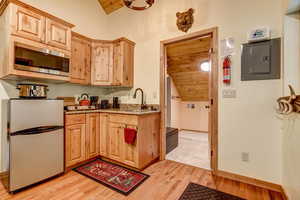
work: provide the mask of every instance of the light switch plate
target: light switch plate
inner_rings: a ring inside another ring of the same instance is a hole
[[[222,94],[223,98],[236,98],[236,94],[237,96],[236,91],[235,89],[234,89],[223,89]]]

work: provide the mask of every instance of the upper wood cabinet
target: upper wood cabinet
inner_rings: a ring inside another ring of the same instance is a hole
[[[133,87],[134,65],[134,50],[135,44],[132,42],[124,38],[117,40],[114,44],[114,57],[113,66],[113,85],[128,87]]]
[[[71,50],[71,28],[67,26],[48,18],[46,20],[46,44],[50,45],[54,47],[61,48],[59,49]]]
[[[71,50],[71,28],[75,26],[67,22],[48,13],[23,3],[19,1],[10,1],[8,5],[8,9],[12,13],[7,12],[7,16],[9,23],[10,27],[10,31],[12,35],[24,38],[29,40],[28,45],[30,42],[30,40],[46,44],[52,47],[69,51]],[[0,9],[5,9],[4,7]]]
[[[92,62],[91,79],[92,85],[107,86],[114,86],[133,87],[134,67],[134,43],[124,38],[123,38],[110,42],[105,42],[105,43],[97,41],[93,43],[92,48]]]
[[[12,34],[32,40],[39,42],[44,42],[45,40],[45,23],[46,19],[45,17],[30,10],[16,5],[13,5],[12,10],[13,14],[11,15],[13,16],[11,24],[12,30]]]
[[[92,48],[92,56],[91,75],[91,79],[92,85],[101,85],[108,86],[113,84],[112,80],[113,76],[113,44],[109,43],[93,43]]]
[[[72,45],[71,56],[70,79],[71,77],[70,82],[72,83],[83,84],[85,85],[90,84],[91,74],[91,42],[92,41],[87,38],[76,33],[72,32]]]

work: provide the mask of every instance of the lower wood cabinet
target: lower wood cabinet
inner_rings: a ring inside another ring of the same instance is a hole
[[[85,124],[73,124],[75,125],[70,125],[66,126],[65,133],[65,148],[66,150],[65,155],[66,163],[65,161],[66,167],[67,167],[71,166],[80,162],[84,161],[85,159],[86,145],[85,147],[86,139],[86,128]]]
[[[109,122],[109,130],[108,135],[109,141],[108,145],[109,153],[108,158],[118,161],[122,162],[122,150],[123,146],[122,137],[124,135],[124,131],[123,131],[125,126],[122,124]]]
[[[108,126],[108,129],[101,129],[100,134],[100,142],[102,138],[108,138],[108,143],[105,145],[100,145],[100,156],[102,156],[119,162],[126,165],[140,169],[144,168],[159,156],[159,145],[160,119],[160,113],[144,115],[131,115],[109,114],[101,124],[101,126]],[[137,136],[136,140],[134,144],[127,144],[125,141],[124,131],[125,127],[135,129],[137,130]]]
[[[100,130],[100,145],[99,154],[103,156],[108,157],[109,153],[108,147],[109,145],[109,133],[108,135],[109,126],[108,122],[109,118],[109,114],[105,113],[100,113],[100,125],[101,123]]]
[[[100,117],[99,113],[93,113],[91,114],[86,114],[86,158],[89,159],[95,157],[99,155],[99,143],[100,131],[99,129],[100,125],[99,121]]]
[[[99,155],[99,150],[100,124],[99,122],[100,118],[99,113],[92,113],[90,114],[84,114],[66,115],[65,120],[65,162],[66,167],[69,167]]]
[[[74,165],[98,156],[104,157],[135,168],[142,169],[148,165],[154,160],[159,157],[159,144],[160,122],[160,114],[158,113],[143,115],[107,114],[109,113],[91,113],[87,114],[78,114],[66,115],[65,120],[65,131],[66,167],[70,167]],[[127,128],[137,129],[137,137],[134,144],[128,144],[125,142],[124,129]]]

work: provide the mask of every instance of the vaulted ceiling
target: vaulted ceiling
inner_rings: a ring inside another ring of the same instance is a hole
[[[109,14],[123,7],[124,5],[124,4],[123,0],[98,0],[100,4],[104,10],[106,14]]]
[[[208,101],[209,97],[208,94],[209,72],[202,71],[200,67],[203,62],[209,61],[209,51],[211,47],[211,37],[204,37],[206,38],[201,38],[190,40],[174,43],[167,45],[167,72],[171,77],[177,89],[179,94],[182,101]]]

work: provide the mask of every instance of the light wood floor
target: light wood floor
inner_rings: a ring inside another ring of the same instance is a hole
[[[213,177],[209,171],[167,160],[156,163],[145,170],[144,173],[149,174],[151,177],[127,197],[111,190],[92,180],[72,171],[62,176],[14,195],[9,195],[0,183],[0,199],[3,200],[64,200],[133,200],[177,200],[180,196],[189,182],[193,182],[222,191],[250,200],[283,200],[280,194],[256,187],[222,178]]]

